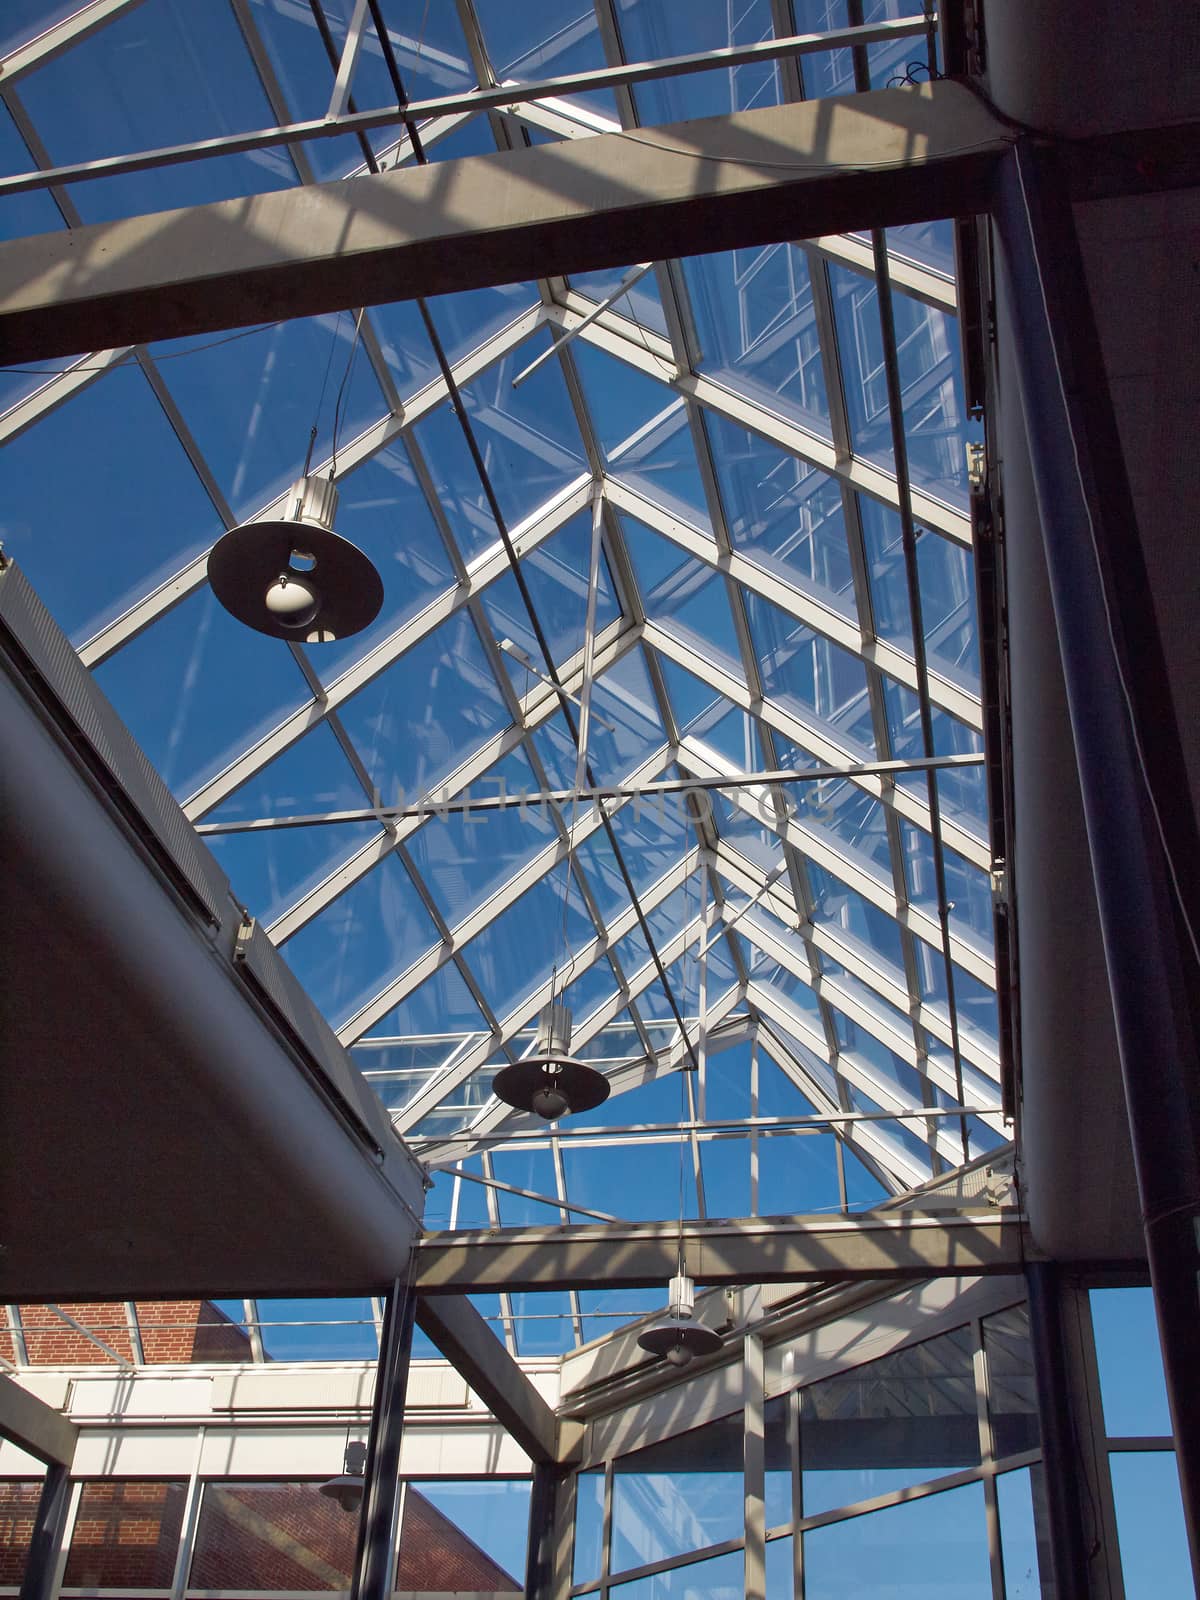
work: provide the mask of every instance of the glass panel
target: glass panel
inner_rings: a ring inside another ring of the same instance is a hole
[[[577,515],[522,560],[522,572],[554,661],[561,665],[584,647],[591,547],[591,513]],[[545,670],[543,655],[531,625],[528,610],[511,575],[488,586],[482,603],[496,642],[507,638],[518,645],[541,672]],[[603,552],[598,574],[595,626],[597,636],[615,619],[618,610]],[[505,665],[515,691],[524,699],[538,684],[538,678],[516,659],[505,654]]]
[[[403,863],[389,855],[282,946],[283,957],[327,1019],[336,1025],[348,1018],[440,939]]]
[[[743,1600],[744,1557],[740,1550],[719,1557],[679,1567],[615,1587],[620,1600]]]
[[[302,473],[312,428],[319,427],[312,456],[314,467],[329,459],[335,442],[342,448],[387,409],[361,340],[355,338],[355,315],[345,312],[326,316],[282,322],[234,337],[175,340],[151,347],[170,392],[236,516],[248,517],[285,492]]]
[[[471,813],[453,812],[426,822],[409,841],[409,849],[421,877],[449,926],[454,927],[491,896],[556,835],[546,807],[537,806],[516,807]],[[528,763],[518,751],[471,788],[472,795],[482,798],[533,790],[537,785]]]
[[[413,804],[438,786],[481,745],[509,723],[510,716],[469,614],[461,610],[420,641],[340,708],[342,721],[385,805]]]
[[[530,1488],[529,1480],[494,1480],[484,1481],[423,1480],[406,1485],[395,1586],[398,1590],[431,1593],[489,1592],[495,1594],[523,1593],[526,1554]]]
[[[1114,1452],[1109,1455],[1126,1600],[1189,1600],[1194,1591],[1174,1452]]]
[[[706,564],[684,553],[679,547],[631,517],[621,517],[621,524],[648,619],[658,622],[704,657],[710,657],[738,679],[744,679],[725,580]]]
[[[1039,1447],[1039,1427],[1037,1400],[1027,1307],[1021,1305],[983,1319],[983,1333],[988,1372],[988,1406],[993,1433],[994,1454],[998,1458]]]
[[[184,1506],[185,1482],[151,1482],[110,1479],[83,1484],[63,1579],[64,1586],[168,1588],[172,1583]]]
[[[684,11],[672,10],[652,0],[619,0],[618,17],[626,59],[644,61],[759,43],[774,38],[770,0],[751,0],[732,8],[720,0],[694,0]],[[633,91],[641,122],[648,124],[670,123],[780,103],[781,95],[778,63],[763,62],[638,84]]]
[[[500,82],[529,82],[548,77],[581,74],[607,65],[594,10],[581,0],[564,8],[560,0],[528,0],[516,7],[503,0],[476,0],[475,9],[482,27],[490,60]],[[567,97],[568,103],[577,102],[610,117],[616,114],[612,92],[591,92]]]
[[[955,505],[966,504],[965,461],[966,426],[957,331],[950,316],[893,289],[892,297],[909,468],[912,483]],[[875,282],[831,262],[828,268],[833,289],[847,404],[856,452],[890,470],[895,470],[881,328]]]
[[[573,1570],[572,1583],[577,1584],[589,1582],[600,1577],[602,1557],[604,1488],[604,1472],[580,1472],[576,1478],[576,1496]]]
[[[86,1364],[111,1366],[111,1358],[83,1334],[71,1328],[49,1305],[22,1305],[19,1310],[28,1361],[34,1365]],[[134,1360],[124,1302],[95,1302],[91,1303],[64,1303],[59,1308],[113,1348],[127,1361]]]
[[[134,7],[22,80],[21,96],[56,165],[85,161],[273,126],[275,120],[231,10],[224,0],[189,0],[188,6],[158,4]],[[297,175],[286,150],[278,146],[245,154],[227,155],[74,185],[71,196],[86,223],[258,193],[295,184]]]
[[[259,920],[267,924],[319,883],[380,831],[375,823],[341,823],[329,825],[210,836],[205,840],[228,875],[235,894]],[[367,802],[363,789],[329,728],[322,723],[254,776],[205,819],[216,823],[363,809]]]
[[[1043,1590],[1040,1578],[1039,1554],[1031,1469],[1026,1468],[1002,1475],[996,1479],[1006,1600],[1041,1600]]]
[[[1152,1290],[1146,1287],[1091,1290],[1090,1298],[1106,1431],[1109,1436],[1171,1435],[1172,1429],[1160,1353]]]
[[[704,413],[731,538],[737,548],[850,618],[857,616],[839,486],[836,481],[756,435],[711,412]]]
[[[608,1147],[580,1148],[582,1141],[564,1142],[563,1160],[569,1198],[590,1208],[634,1220],[672,1220],[679,1216],[679,1136],[657,1142],[650,1148],[627,1139]],[[605,1126],[637,1125],[646,1113],[644,1104],[625,1110],[625,1095],[605,1104]],[[690,1153],[685,1156],[684,1209],[689,1217],[698,1213]],[[677,1093],[675,1089],[676,1110],[668,1115],[671,1120],[679,1117]],[[654,1121],[669,1119],[655,1115]]]
[[[264,1352],[267,1360],[309,1361],[328,1360],[374,1360],[378,1354],[378,1342],[372,1302],[366,1298],[260,1300],[255,1302],[260,1321]]]
[[[742,1416],[740,1411],[734,1416],[617,1459],[614,1463],[610,1571],[619,1572],[741,1536],[743,1529]]]
[[[874,759],[874,738],[871,726],[864,661],[811,630],[757,594],[746,593],[746,610],[766,693],[806,721],[822,725],[846,748],[851,759]]]
[[[351,1580],[358,1517],[321,1493],[319,1483],[289,1482],[209,1483],[204,1490],[189,1581],[190,1588],[253,1592],[294,1589],[323,1592],[348,1588]]]
[[[245,1322],[242,1301],[191,1301],[138,1302],[135,1307],[144,1360],[148,1363],[209,1362],[248,1362],[254,1358]]]
[[[77,643],[88,638],[208,547],[222,532],[220,521],[140,369],[125,365],[108,372],[4,447],[5,495],[0,517],[0,534],[7,554],[17,559],[59,625]],[[113,471],[113,463],[128,458],[131,438],[137,438],[138,471]]]
[[[814,1213],[840,1209],[834,1133],[760,1135],[758,1141],[759,1186],[758,1216],[772,1216]]]
[[[917,564],[928,661],[932,669],[968,689],[978,689],[979,667],[974,569],[970,550],[930,530],[917,528]],[[881,638],[912,654],[912,626],[899,515],[891,508],[865,495],[859,498],[876,628]]]
[[[982,1484],[972,1483],[939,1495],[924,1497],[814,1530],[804,1535],[805,1600],[849,1600],[866,1595],[887,1595],[889,1600],[927,1600],[938,1596],[948,1600],[991,1600],[992,1591]]]
[[[978,1464],[980,1456],[971,1335],[963,1328],[907,1348],[801,1390],[801,1441],[804,1515],[815,1514]]]
[[[699,347],[696,368],[775,412],[780,412],[826,438],[830,436],[828,408],[807,258],[799,246],[784,244],[692,257],[682,263],[690,295]]]
[[[767,1530],[792,1522],[792,1478],[790,1445],[788,1437],[788,1422],[791,1397],[784,1395],[767,1401],[764,1412],[765,1472],[764,1517]],[[768,1582],[768,1595],[772,1588]],[[788,1546],[790,1560],[790,1540]]]
[[[95,669],[95,678],[164,780],[182,802],[292,713],[311,701],[311,693],[289,651],[278,642],[239,624],[218,604],[207,584]]]
[[[0,1585],[18,1586],[24,1577],[43,1485],[40,1479],[28,1480],[0,1480]]]
[[[80,10],[80,0],[8,0],[3,18],[0,22],[0,55],[7,55],[30,40],[39,36],[56,23]]]
[[[789,1537],[769,1542],[766,1547],[765,1558],[766,1600],[792,1600],[794,1589],[794,1568],[793,1537]]]
[[[626,317],[647,327],[663,336],[667,335],[667,325],[654,274],[650,273],[642,277],[610,307],[612,314]],[[597,303],[606,300],[615,293],[629,273],[628,268],[612,268],[592,272],[571,274],[569,281],[570,287]]]

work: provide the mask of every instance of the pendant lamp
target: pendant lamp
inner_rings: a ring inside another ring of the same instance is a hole
[[[330,479],[308,475],[296,481],[288,495],[292,517],[244,523],[228,532],[215,544],[208,561],[208,577],[216,598],[239,622],[271,637],[311,644],[340,639],[361,631],[377,617],[383,602],[383,582],[369,558],[353,544],[332,531],[339,493]]]
[[[721,1348],[722,1340],[716,1332],[692,1320],[694,1305],[694,1283],[682,1270],[670,1280],[667,1313],[638,1335],[638,1346],[652,1354],[664,1357],[672,1366],[685,1367],[696,1358],[713,1354]]]
[[[349,1441],[346,1446],[342,1473],[320,1485],[319,1492],[324,1496],[334,1500],[345,1512],[357,1511],[362,1502],[365,1481],[366,1447],[361,1441]]]
[[[532,1112],[549,1122],[566,1115],[593,1109],[607,1099],[610,1091],[609,1081],[602,1073],[569,1055],[573,1016],[567,1006],[551,1001],[540,1014],[534,1054],[502,1069],[493,1080],[493,1093],[515,1109]]]

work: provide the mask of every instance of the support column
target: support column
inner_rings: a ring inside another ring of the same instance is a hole
[[[383,1321],[365,1473],[363,1501],[358,1533],[351,1600],[387,1600],[392,1591],[397,1544],[396,1529],[399,1495],[399,1466],[406,1390],[413,1332],[415,1295],[408,1282],[396,1279],[387,1298]]]
[[[1170,1406],[1194,1577],[1200,1590],[1200,1386],[1195,1382],[1194,1347],[1200,1266],[1200,970],[1196,944],[1200,922],[1200,851],[1171,693],[1123,456],[1067,190],[1054,152],[1022,139],[1002,167],[992,210],[1009,276],[1015,326],[1012,333],[1073,735]]]
[[[554,1592],[554,1566],[557,1498],[562,1469],[551,1463],[537,1462],[533,1469],[525,1582],[525,1600],[549,1600]]]
[[[25,1573],[20,1590],[20,1600],[50,1600],[54,1587],[57,1560],[70,1499],[70,1473],[67,1465],[55,1463],[48,1466],[38,1507]]]
[[[1079,1493],[1084,1468],[1079,1460],[1071,1409],[1073,1387],[1061,1316],[1059,1270],[1053,1264],[1031,1263],[1026,1268],[1031,1338],[1040,1422],[1048,1526],[1056,1600],[1090,1600],[1088,1558]]]

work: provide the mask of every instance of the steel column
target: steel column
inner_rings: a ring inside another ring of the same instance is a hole
[[[525,1588],[526,1600],[548,1600],[553,1591],[557,1491],[563,1470],[551,1464],[540,1462],[534,1464],[530,1505]]]
[[[1045,1483],[1047,1519],[1056,1600],[1086,1600],[1090,1593],[1087,1553],[1078,1488],[1082,1478],[1071,1411],[1072,1378],[1061,1319],[1059,1270],[1050,1263],[1030,1263],[1026,1268],[1031,1342],[1037,1392]]]
[[[1077,761],[1177,1453],[1194,1576],[1200,1589],[1200,1386],[1195,1383],[1194,1348],[1200,1251],[1200,947],[1197,943],[1200,849],[1165,661],[1065,177],[1056,154],[1022,139],[1000,171],[993,212],[1009,273],[1014,325],[1012,333]]]
[[[351,1600],[387,1600],[392,1590],[397,1545],[396,1530],[399,1495],[399,1466],[416,1297],[409,1282],[396,1279],[386,1300],[368,1445],[363,1500],[357,1538]]]
[[[21,1600],[49,1600],[53,1592],[57,1559],[70,1498],[70,1471],[67,1465],[55,1463],[48,1466],[38,1507],[25,1572],[19,1593]]]

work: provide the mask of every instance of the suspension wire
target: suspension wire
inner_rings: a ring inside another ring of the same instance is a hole
[[[918,704],[924,755],[933,758],[935,749],[916,538],[908,476],[908,459],[886,240],[883,230],[873,229],[872,240],[877,295],[883,340],[884,365],[897,478],[898,502],[907,589],[911,615]],[[959,1033],[940,804],[935,770],[927,769],[925,774],[937,900],[948,1007],[957,1101],[964,1105],[964,1077]],[[960,1137],[963,1163],[971,1160],[966,1116],[960,1118]]]
[[[418,297],[416,302],[447,391],[450,407],[459,422],[479,480],[506,553],[513,576],[546,667],[547,677],[557,694],[566,726],[578,750],[580,743],[580,731],[554,661],[553,654],[500,507],[468,413],[425,297]],[[611,821],[599,799],[596,803],[600,819],[657,975],[693,1066],[698,1066],[683,1016],[674,996]],[[429,163],[415,122],[405,115],[402,119],[418,165]],[[387,63],[400,110],[407,106],[407,97],[393,56]],[[583,768],[588,787],[596,788],[594,773],[583,750]],[[370,161],[373,170],[378,170],[372,153]],[[319,9],[320,0],[309,0]]]

